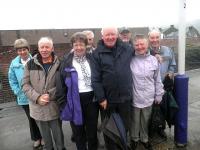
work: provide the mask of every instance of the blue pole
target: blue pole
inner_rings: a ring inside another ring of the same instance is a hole
[[[174,80],[175,88],[175,98],[179,107],[179,109],[176,115],[175,122],[174,139],[175,142],[178,147],[182,147],[187,145],[188,139],[187,140],[188,135],[187,131],[188,127],[188,85],[189,77],[188,77],[185,75],[177,75]]]

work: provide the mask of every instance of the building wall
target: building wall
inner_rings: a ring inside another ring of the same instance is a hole
[[[0,38],[1,42],[0,49],[0,73],[3,77],[3,78],[0,82],[3,83],[3,89],[0,90],[0,103],[3,103],[11,101],[15,101],[15,97],[12,92],[9,86],[8,81],[7,74],[9,66],[11,60],[17,56],[16,52],[13,48],[13,43],[17,38],[19,36],[24,38],[28,40],[30,44],[31,50],[31,52],[36,49],[37,49],[37,42],[41,36],[48,36],[52,37],[54,42],[55,52],[59,57],[62,57],[65,53],[69,52],[71,48],[70,39],[73,33],[83,31],[83,29],[60,29],[58,30],[28,30],[18,31],[12,30],[14,31],[0,31]],[[177,39],[163,39],[161,44],[171,47],[175,52],[177,55],[178,43]],[[143,34],[147,35],[148,33],[148,28],[132,28],[131,30],[132,34],[132,38],[135,34]],[[197,46],[196,47],[200,46],[200,38],[188,38],[186,41],[187,45]],[[101,29],[90,29],[94,32],[95,36],[95,44],[97,43],[100,38],[101,40]]]

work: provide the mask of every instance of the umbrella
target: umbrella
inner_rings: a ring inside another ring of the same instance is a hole
[[[115,142],[122,150],[128,150],[127,143],[127,137],[125,128],[122,120],[119,114],[115,112],[114,112],[109,115],[109,116],[107,115],[103,121],[101,125],[101,128],[102,132]]]

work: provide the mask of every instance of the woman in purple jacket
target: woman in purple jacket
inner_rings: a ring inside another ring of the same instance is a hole
[[[86,53],[86,47],[88,42],[85,34],[81,32],[77,32],[72,36],[71,41],[73,49],[70,53],[66,55],[61,63],[59,74],[57,74],[57,86],[56,84],[57,89],[56,96],[57,94],[58,103],[60,104],[61,112],[61,119],[63,120],[70,121],[76,144],[77,150],[97,150],[97,132],[98,110],[98,103],[94,99],[94,93],[91,84],[91,76],[90,61],[91,57],[90,54]]]

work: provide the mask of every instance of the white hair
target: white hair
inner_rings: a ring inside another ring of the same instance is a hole
[[[53,48],[53,42],[52,38],[48,37],[41,37],[39,41],[38,42],[38,46],[39,46],[43,43],[50,43],[48,44],[52,45]]]
[[[161,33],[159,29],[155,27],[154,27],[150,29],[149,30],[148,36],[150,36],[151,33],[159,33],[160,37],[161,35]]]
[[[116,33],[118,36],[118,28],[114,27],[103,27],[101,30],[101,34],[103,35],[105,30],[108,29],[113,29]]]

